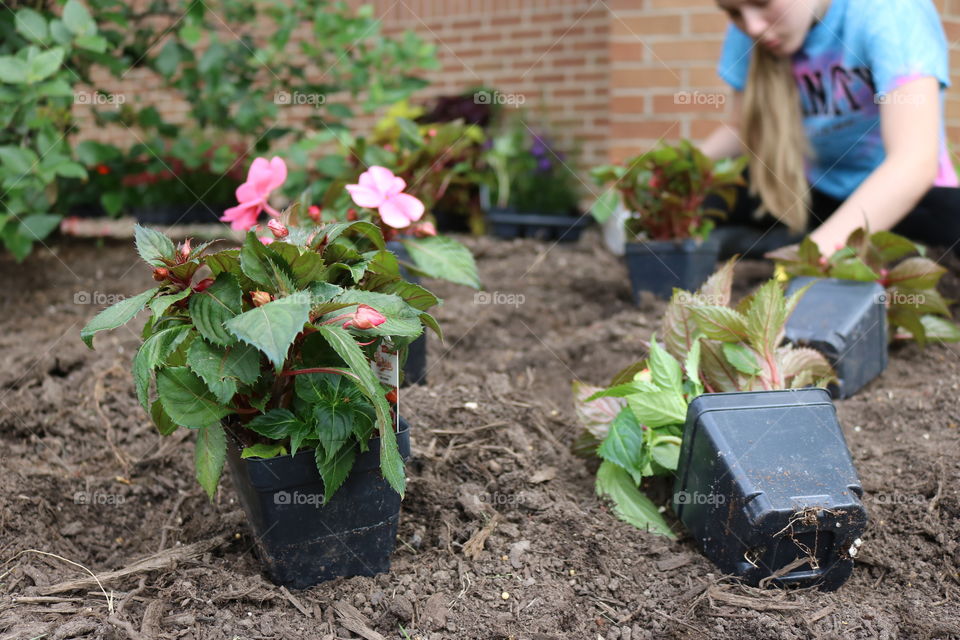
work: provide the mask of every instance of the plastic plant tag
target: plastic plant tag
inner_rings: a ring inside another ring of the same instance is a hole
[[[755,586],[816,586],[825,591],[838,589],[850,575],[868,518],[861,500],[863,492],[828,392],[820,388],[704,394],[692,401],[688,409],[673,499],[674,510],[710,560],[726,573],[732,574]]]
[[[888,364],[888,330],[884,288],[878,283],[828,278],[797,277],[789,283],[787,291],[788,296],[809,283],[814,283],[801,299],[786,325],[785,337],[793,344],[814,348],[824,354],[833,366],[840,383],[829,388],[836,399],[850,397],[883,372]]]

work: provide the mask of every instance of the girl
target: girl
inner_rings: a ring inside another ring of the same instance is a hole
[[[871,231],[892,229],[917,241],[960,250],[960,187],[947,144],[943,119],[943,93],[950,84],[946,38],[932,0],[716,0],[731,18],[718,70],[721,77],[734,88],[733,122],[717,129],[702,146],[706,154],[715,159],[749,153],[748,184],[726,222],[761,227],[752,238],[741,233],[721,233],[725,253],[749,253],[751,243],[763,250],[798,240],[807,230],[826,256],[836,251],[854,229],[867,225]],[[769,217],[763,224],[754,216],[771,212],[777,221],[772,232]]]

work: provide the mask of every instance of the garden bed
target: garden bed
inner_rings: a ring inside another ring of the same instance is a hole
[[[530,240],[465,239],[475,253],[487,294],[435,281],[432,287],[446,302],[437,312],[447,342],[429,341],[429,385],[403,390],[399,406],[412,428],[413,455],[391,574],[338,580],[303,591],[286,592],[263,579],[228,473],[213,505],[193,478],[193,447],[161,438],[138,405],[128,367],[139,340],[133,329],[101,335],[95,352],[81,344],[78,331],[111,296],[135,294],[150,285],[150,275],[128,241],[53,240],[54,253],[40,249],[21,266],[1,255],[0,376],[0,446],[5,453],[0,478],[0,636],[16,638],[210,638],[378,638],[459,638],[805,638],[923,638],[960,636],[960,497],[960,347],[934,344],[924,352],[912,344],[893,349],[888,370],[855,397],[835,403],[864,487],[870,521],[852,578],[837,593],[758,591],[725,581],[685,535],[675,542],[634,530],[594,497],[592,469],[568,450],[578,430],[569,389],[574,378],[600,386],[641,354],[641,344],[659,324],[665,302],[648,298],[634,308],[622,262],[604,252],[595,229],[576,246],[555,246]],[[62,591],[56,585],[90,576],[77,567],[51,557],[19,552],[30,548],[57,554],[99,573],[127,569],[132,573],[104,585],[115,597],[112,615],[96,583]],[[767,263],[743,262],[736,270],[739,296],[771,275]],[[960,262],[949,257],[944,296],[960,298]],[[160,553],[149,572],[137,560]],[[180,429],[172,439],[193,436]]]

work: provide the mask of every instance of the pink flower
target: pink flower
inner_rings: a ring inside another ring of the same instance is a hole
[[[316,205],[311,205],[308,209],[308,214],[311,219],[314,223],[319,223],[321,220],[322,208]]]
[[[360,175],[358,184],[345,185],[353,200],[358,206],[377,209],[384,223],[392,228],[405,228],[422,217],[425,208],[422,202],[413,196],[402,193],[406,185],[403,179],[394,175],[389,169],[373,165],[369,170]]]
[[[370,306],[363,304],[358,304],[357,309],[353,314],[349,314],[349,319],[343,324],[343,328],[350,328],[351,326],[357,329],[370,329],[382,324],[386,321],[386,317],[381,314]]]
[[[287,175],[287,168],[282,158],[274,157],[268,161],[264,158],[256,158],[250,167],[246,181],[237,188],[236,195],[239,205],[226,210],[220,220],[231,223],[231,228],[235,230],[248,230],[255,226],[257,218],[261,211],[266,210],[273,218],[281,215],[266,202],[270,193],[285,182]]]
[[[258,238],[261,242],[262,244],[267,245],[272,244],[275,240],[275,239],[268,236],[259,236]]]
[[[271,219],[268,223],[268,227],[275,237],[279,239],[286,237],[289,233],[289,232],[285,225],[277,219]]]

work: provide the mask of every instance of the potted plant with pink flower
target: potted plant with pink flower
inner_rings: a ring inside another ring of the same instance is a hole
[[[363,220],[327,221],[292,207],[280,212],[267,202],[270,192],[283,182],[285,170],[282,159],[255,160],[247,182],[237,190],[241,203],[225,215],[234,228],[249,229],[241,246],[213,250],[213,243],[175,245],[165,234],[137,226],[136,250],[151,268],[156,286],[103,310],[84,327],[80,336],[92,349],[94,334],[124,325],[145,309],[151,311],[142,332],[143,342],[132,362],[137,397],[164,437],[183,427],[196,431],[196,479],[213,499],[225,460],[253,530],[256,548],[272,580],[298,588],[341,575],[369,575],[388,569],[405,485],[404,460],[409,451],[408,430],[397,412],[398,360],[427,327],[440,331],[428,310],[439,302],[431,292],[402,278],[396,257],[388,250],[379,225]],[[267,234],[259,238],[252,229],[262,208],[270,217]],[[410,199],[399,198],[400,207],[416,206]],[[395,213],[386,202],[387,220]],[[397,204],[395,192],[387,200]]]

